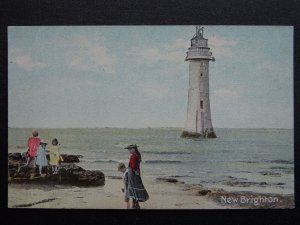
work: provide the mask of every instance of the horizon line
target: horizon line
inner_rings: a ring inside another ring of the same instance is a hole
[[[157,129],[162,128],[167,129],[165,128],[180,129],[185,129],[182,127],[173,127],[169,126],[161,127],[155,127],[150,126],[144,127],[112,127],[108,126],[102,127],[12,127],[8,126],[8,128],[19,129]],[[285,127],[286,128],[282,127],[216,127],[213,129],[294,129],[294,127],[289,127],[291,128]]]

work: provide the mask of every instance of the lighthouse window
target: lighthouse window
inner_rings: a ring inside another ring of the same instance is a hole
[[[203,109],[203,101],[200,101],[200,108]]]

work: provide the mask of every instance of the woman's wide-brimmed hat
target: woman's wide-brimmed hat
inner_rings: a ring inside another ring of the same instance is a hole
[[[41,139],[40,144],[46,144],[47,146],[47,142],[43,140],[42,141]]]
[[[127,149],[138,149],[136,148],[140,147],[135,144],[130,144],[132,145],[128,145],[128,146],[124,148]]]

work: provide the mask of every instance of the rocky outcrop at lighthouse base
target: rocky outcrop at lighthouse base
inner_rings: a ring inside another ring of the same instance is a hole
[[[40,177],[38,167],[32,168],[28,166],[24,166],[25,164],[25,159],[21,153],[9,153],[8,158],[8,182],[11,183],[34,184],[61,185],[68,185],[89,187],[90,186],[103,186],[105,183],[105,177],[104,173],[98,170],[92,171],[81,168],[73,162],[79,162],[79,157],[75,155],[70,155],[62,154],[64,161],[60,166],[57,173],[53,173],[50,165],[42,170],[43,174]]]
[[[215,133],[216,132],[209,132],[205,135],[203,135],[199,133],[193,132],[183,131],[181,135],[182,138],[217,138],[217,137]]]

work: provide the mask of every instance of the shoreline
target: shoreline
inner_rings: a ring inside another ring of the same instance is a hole
[[[145,177],[143,181],[150,197],[148,201],[140,203],[142,209],[245,209],[294,208],[294,195],[286,195],[265,193],[243,192],[228,192],[219,188],[206,188],[199,185],[188,185],[181,182],[177,182],[165,180],[153,179]],[[18,184],[8,184],[8,208],[56,208],[79,209],[125,209],[124,195],[121,191],[123,183],[120,177],[111,177],[107,176],[105,181],[105,185],[100,187],[90,187],[82,188],[74,186],[56,185],[38,185],[28,184],[24,185]]]

